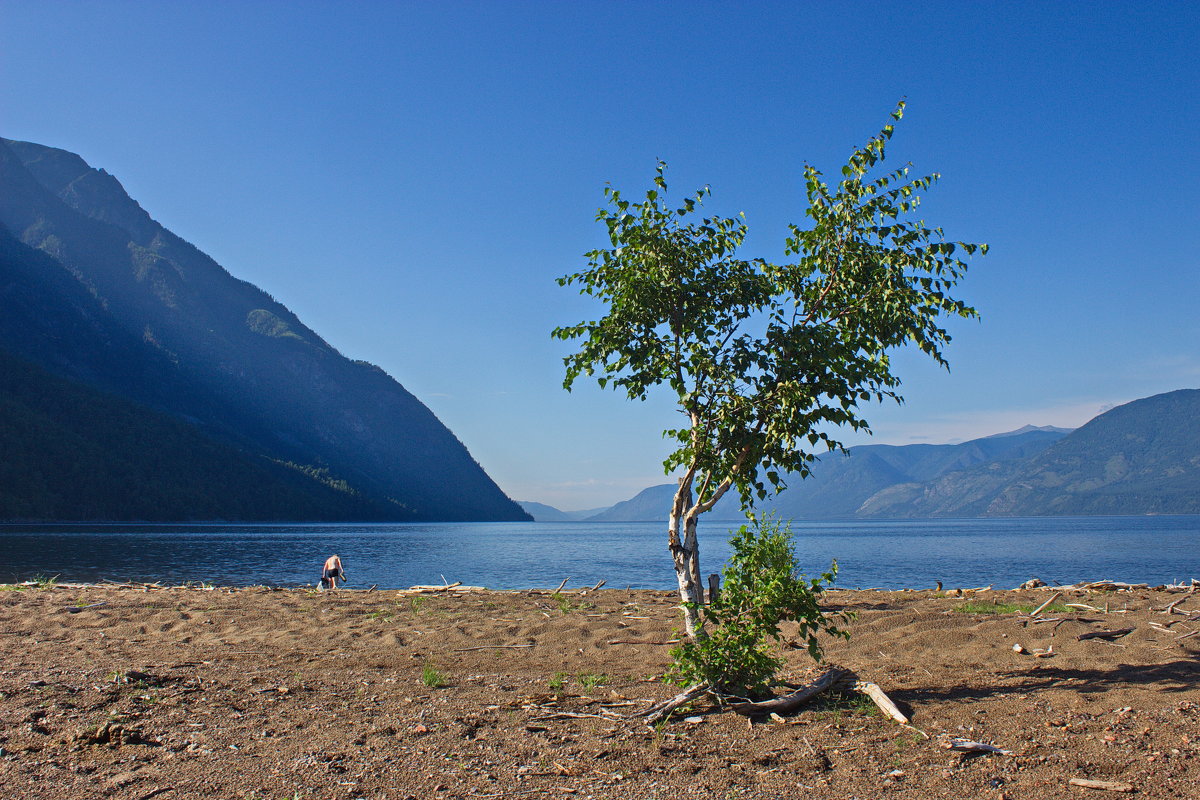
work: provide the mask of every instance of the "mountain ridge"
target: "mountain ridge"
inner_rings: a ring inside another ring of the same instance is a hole
[[[810,477],[784,476],[790,487],[761,504],[761,510],[774,512],[784,519],[845,519],[859,516],[858,511],[871,497],[892,487],[922,482],[961,468],[1007,459],[1022,458],[1039,451],[1064,435],[1055,431],[1032,430],[1010,435],[984,437],[957,444],[930,444],[896,445],[872,444],[851,447],[846,454],[835,452],[824,454],[815,465]],[[652,487],[588,519],[595,521],[626,521],[665,520],[675,488],[670,483]],[[734,520],[743,518],[738,498],[727,494],[709,514],[708,519]]]
[[[87,311],[97,332],[115,325],[158,355],[123,344],[117,348],[165,382],[137,381],[115,357],[85,357],[44,325],[38,347],[25,335],[23,357],[56,375],[123,396],[193,424],[209,435],[280,461],[328,473],[395,509],[396,519],[521,520],[530,517],[495,485],[462,444],[421,402],[378,367],[345,358],[269,294],[233,276],[197,248],[158,224],[123,188],[118,179],[66,150],[4,139],[0,143],[0,222],[16,241],[48,258],[37,265],[44,291],[67,293],[60,275],[66,274],[97,303]]]
[[[828,453],[814,465],[812,475],[760,505],[760,510],[794,520],[1145,514],[1166,513],[1200,514],[1200,389],[1182,389],[1132,401],[1105,411],[1075,430],[1035,425],[950,445],[861,445],[850,448],[847,455]],[[675,486],[661,483],[588,519],[595,521],[665,521]],[[708,516],[709,520],[742,519],[736,499],[725,497]]]

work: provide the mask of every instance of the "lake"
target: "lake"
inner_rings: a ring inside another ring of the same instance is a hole
[[[609,587],[669,589],[675,587],[663,523],[563,523],[311,524],[136,524],[0,525],[0,583],[54,575],[64,581],[135,580],[176,584],[195,580],[224,585],[302,585],[316,583],[324,559],[335,552],[342,556],[352,588],[395,588],[455,581],[497,589],[554,588],[566,577],[573,588],[606,580]],[[1156,584],[1200,578],[1200,516],[993,519],[807,522],[794,524],[799,561],[810,575],[823,571],[835,557],[840,565],[838,587],[921,588],[942,581],[947,588],[989,585],[1010,589],[1034,575],[1051,584],[1104,579]],[[728,556],[727,531],[731,523],[701,521],[700,532],[703,573],[716,572]]]

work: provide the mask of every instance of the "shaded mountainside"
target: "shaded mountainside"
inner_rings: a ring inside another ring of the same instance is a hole
[[[878,494],[864,507],[864,515],[883,517],[1112,515],[1133,514],[1200,514],[1200,390],[1180,390],[1126,403],[1099,416],[1037,455],[1017,462],[995,463],[947,474],[934,481],[897,486]]]
[[[91,168],[75,154],[39,145],[0,139],[0,283],[0,346],[59,377],[123,397],[192,425],[197,432],[260,462],[289,463],[357,493],[353,518],[408,520],[522,520],[529,516],[494,484],[463,446],[424,405],[378,367],[346,359],[266,293],[233,277],[199,250],[154,222],[109,173]],[[328,498],[326,482],[309,479],[310,488],[336,509],[346,509],[342,498]],[[276,518],[331,518],[331,514],[296,511]],[[247,510],[242,518],[264,518]]]
[[[126,520],[159,521],[229,520],[252,521],[302,518],[307,520],[384,519],[393,510],[314,475],[249,454],[200,433],[194,426],[122,398],[50,375],[43,370],[0,349],[0,436],[4,457],[0,461],[0,520]]]
[[[1065,429],[1031,429],[950,445],[866,445],[849,448],[848,454],[830,453],[822,457],[806,480],[791,476],[787,490],[763,504],[762,509],[774,511],[783,519],[818,519],[851,518],[862,514],[863,506],[874,497],[900,486],[911,486],[965,467],[1023,459],[1040,452],[1065,435]],[[591,518],[596,521],[635,521],[666,520],[675,488],[669,484],[651,487]],[[710,513],[709,519],[734,520],[743,518],[737,498],[726,495]]]

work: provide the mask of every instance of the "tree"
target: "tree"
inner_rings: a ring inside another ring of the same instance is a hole
[[[835,437],[839,428],[870,431],[859,404],[901,398],[888,354],[911,343],[945,367],[942,349],[951,339],[940,323],[943,316],[975,317],[976,310],[949,295],[968,267],[959,254],[986,253],[987,246],[946,241],[942,230],[913,217],[921,196],[940,176],[910,179],[908,165],[871,179],[895,130],[890,123],[851,155],[834,189],[811,164],[804,169],[810,227],[790,226],[783,264],[736,257],[748,231],[744,218],[706,217],[693,221],[709,189],[705,187],[675,209],[666,202],[665,162],[660,162],[645,201],[632,203],[611,187],[604,189],[608,204],[596,217],[606,226],[611,247],[587,253],[587,269],[559,279],[560,285],[575,285],[608,306],[603,318],[555,329],[552,335],[563,340],[582,339],[579,351],[565,358],[567,390],[582,375],[595,376],[601,386],[625,391],[630,398],[645,399],[650,388],[665,385],[676,394],[684,424],[665,433],[678,444],[663,464],[667,472],[682,471],[669,517],[668,534],[688,636],[695,640],[703,625],[699,610],[704,604],[697,535],[697,520],[732,488],[746,507],[785,487],[785,475],[807,476],[820,451],[845,449]],[[891,115],[898,122],[905,106],[902,102]]]

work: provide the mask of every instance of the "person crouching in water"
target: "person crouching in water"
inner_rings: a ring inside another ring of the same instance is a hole
[[[320,585],[321,589],[336,589],[338,579],[342,579],[343,584],[346,580],[344,570],[339,556],[335,554],[328,558],[324,563]]]

